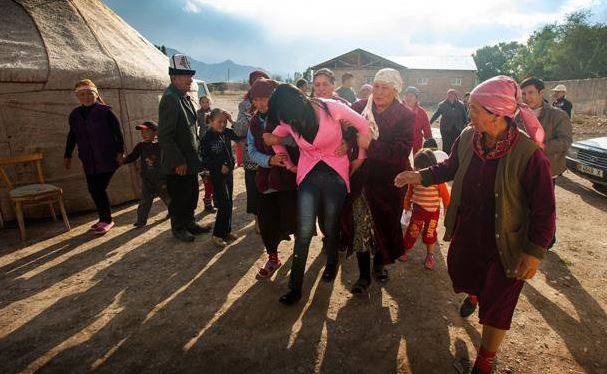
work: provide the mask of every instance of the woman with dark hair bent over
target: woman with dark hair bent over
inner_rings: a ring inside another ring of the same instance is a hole
[[[320,213],[324,215],[324,227],[326,235],[326,247],[327,262],[323,275],[324,281],[331,281],[336,277],[338,261],[339,220],[344,200],[349,189],[349,173],[359,168],[365,155],[364,144],[358,158],[350,164],[347,155],[337,156],[334,151],[342,145],[342,126],[340,121],[346,122],[357,129],[359,143],[368,142],[369,127],[366,120],[341,102],[328,99],[309,99],[295,87],[287,84],[279,85],[270,98],[268,120],[272,124],[279,124],[272,133],[278,137],[292,136],[300,150],[298,165],[293,165],[283,145],[274,145],[273,149],[279,155],[285,155],[285,165],[287,169],[296,172],[296,181],[298,185],[297,228],[289,287],[290,291],[280,298],[280,302],[287,305],[293,304],[300,300],[306,261],[311,239],[315,230],[316,217]]]

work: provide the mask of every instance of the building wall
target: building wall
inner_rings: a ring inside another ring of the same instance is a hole
[[[250,87],[248,83],[229,82],[216,82],[214,83],[210,83],[207,85],[211,93],[222,94],[227,94],[235,92],[243,92],[249,91]]]
[[[425,105],[430,105],[435,104],[443,100],[446,96],[447,90],[452,88],[457,90],[461,99],[465,93],[471,91],[474,87],[476,83],[476,73],[472,71],[429,70],[413,69],[408,69],[404,74],[405,86],[416,86],[421,92],[420,100]]]
[[[447,90],[453,88],[457,90],[462,98],[464,93],[472,90],[476,83],[476,73],[472,71],[425,70],[405,69],[400,72],[404,82],[403,88],[410,85],[416,86],[422,93],[421,100],[424,105],[430,105],[435,104],[441,101],[445,98]],[[341,85],[341,76],[348,71],[354,75],[354,88],[356,93],[364,83],[371,83],[378,69],[348,69],[338,68],[336,69],[330,69],[335,73],[336,79],[336,88]],[[460,83],[458,86],[453,83]],[[455,78],[459,81],[454,82]]]
[[[552,89],[558,84],[565,84],[567,88],[567,97],[573,104],[573,109],[574,113],[590,115],[607,115],[607,78],[596,78],[592,79],[573,80],[557,81],[545,81],[546,88],[545,92],[548,100],[552,93]]]

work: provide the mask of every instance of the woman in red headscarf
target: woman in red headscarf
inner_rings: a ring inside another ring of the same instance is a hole
[[[452,199],[445,218],[445,240],[451,240],[448,255],[448,270],[455,291],[478,295],[479,316],[482,326],[482,342],[472,373],[490,373],[497,351],[510,325],[525,280],[534,276],[552,238],[555,228],[555,200],[549,161],[539,145],[544,141],[541,126],[531,110],[519,103],[520,87],[511,77],[499,76],[482,83],[472,91],[470,101],[471,126],[465,129],[455,142],[450,157],[438,165],[419,171],[407,171],[397,175],[395,185],[420,184],[426,186],[453,181]],[[526,133],[518,130],[513,119],[518,112],[526,123]]]

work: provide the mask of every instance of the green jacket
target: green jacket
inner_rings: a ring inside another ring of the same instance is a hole
[[[529,241],[528,236],[529,217],[530,213],[528,200],[520,182],[526,170],[529,160],[538,147],[527,135],[522,132],[520,138],[512,151],[499,160],[494,189],[495,197],[495,236],[499,255],[507,277],[511,278],[515,277],[516,268],[523,252],[543,260],[546,252],[546,248],[541,247]],[[450,205],[447,210],[445,218],[445,240],[450,240],[453,235],[457,220],[458,211],[461,201],[463,181],[473,156],[473,136],[475,131],[471,128],[467,128],[461,134],[457,152],[459,163],[453,182]],[[433,174],[427,170],[421,170],[422,185],[427,186],[435,184]]]
[[[199,140],[197,134],[197,116],[196,111],[190,97],[185,95],[171,84],[165,91],[161,99],[159,106],[158,139],[161,149],[161,165],[162,171],[166,174],[173,174],[176,166],[187,164],[187,173],[191,175],[199,173],[202,169],[202,165],[199,153]]]
[[[351,104],[352,104],[357,101],[357,98],[355,93],[353,89],[351,88],[340,86],[336,91],[336,92],[342,99],[346,100]]]

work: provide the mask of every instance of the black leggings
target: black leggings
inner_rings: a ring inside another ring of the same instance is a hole
[[[100,222],[108,223],[112,223],[111,211],[109,199],[106,190],[115,171],[111,172],[94,174],[87,174],[86,179],[88,187],[88,190],[96,206]]]
[[[255,215],[258,215],[259,211],[259,193],[256,184],[256,170],[251,170],[245,169],[245,183],[247,199],[246,210],[247,213]]]
[[[296,230],[297,198],[297,190],[275,192],[264,194],[259,194],[259,212],[258,216],[260,233],[268,254],[273,254],[277,253],[280,242],[285,239],[287,235],[294,234]]]

